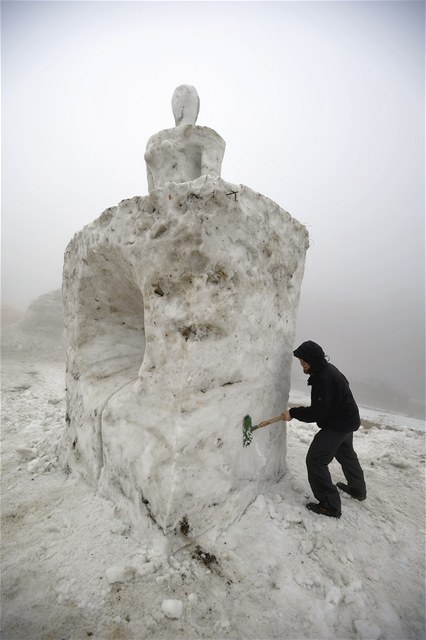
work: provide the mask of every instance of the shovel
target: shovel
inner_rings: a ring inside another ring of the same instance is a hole
[[[252,426],[252,420],[250,416],[246,415],[243,420],[243,446],[248,446],[252,441],[253,437],[252,433],[256,430],[277,422],[282,421],[282,417],[280,416],[269,419],[259,423],[259,424]]]

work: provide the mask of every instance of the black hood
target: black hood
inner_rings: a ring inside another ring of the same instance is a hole
[[[311,373],[315,373],[323,368],[327,362],[325,358],[325,354],[321,346],[316,343],[311,341],[304,342],[293,352],[294,356],[305,361],[310,365]]]

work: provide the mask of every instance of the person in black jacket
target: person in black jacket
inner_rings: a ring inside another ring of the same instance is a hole
[[[353,434],[360,426],[359,411],[346,378],[336,367],[327,361],[323,349],[313,341],[308,341],[301,344],[293,353],[299,360],[304,372],[309,375],[308,383],[311,387],[311,407],[296,407],[282,413],[283,420],[289,421],[293,418],[306,423],[316,422],[320,430],[314,437],[309,449],[306,460],[309,484],[318,503],[307,503],[307,508],[316,513],[338,518],[341,514],[341,501],[338,487],[359,500],[366,499],[366,487],[363,472],[356,453],[353,448]],[[348,484],[339,482],[334,486],[328,467],[334,457],[339,462]]]

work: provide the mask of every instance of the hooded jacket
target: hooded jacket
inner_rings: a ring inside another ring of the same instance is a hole
[[[360,419],[358,407],[355,401],[346,378],[335,366],[326,361],[324,352],[320,346],[310,340],[301,345],[293,352],[295,357],[302,359],[310,365],[310,375],[307,382],[311,387],[311,406],[290,408],[291,417],[306,423],[315,422],[321,428],[341,432],[348,432],[357,430],[360,425]]]

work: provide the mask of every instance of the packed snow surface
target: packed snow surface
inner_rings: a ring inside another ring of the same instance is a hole
[[[56,449],[65,420],[64,364],[20,353],[3,360],[2,440],[3,456],[2,497],[2,636],[8,640],[51,639],[81,640],[90,637],[101,640],[187,639],[302,639],[419,640],[425,638],[424,583],[424,426],[420,421],[362,409],[363,427],[357,432],[354,442],[366,474],[368,498],[362,503],[342,494],[342,518],[337,520],[313,514],[303,506],[311,497],[305,469],[304,456],[317,427],[292,421],[288,427],[288,471],[280,482],[270,482],[237,522],[208,546],[203,537],[170,555],[164,552],[162,532],[148,545],[134,540],[132,533],[117,516],[113,504],[95,494],[86,483],[58,468]],[[337,462],[331,465],[334,481],[344,480]],[[293,405],[307,399],[293,396]]]

